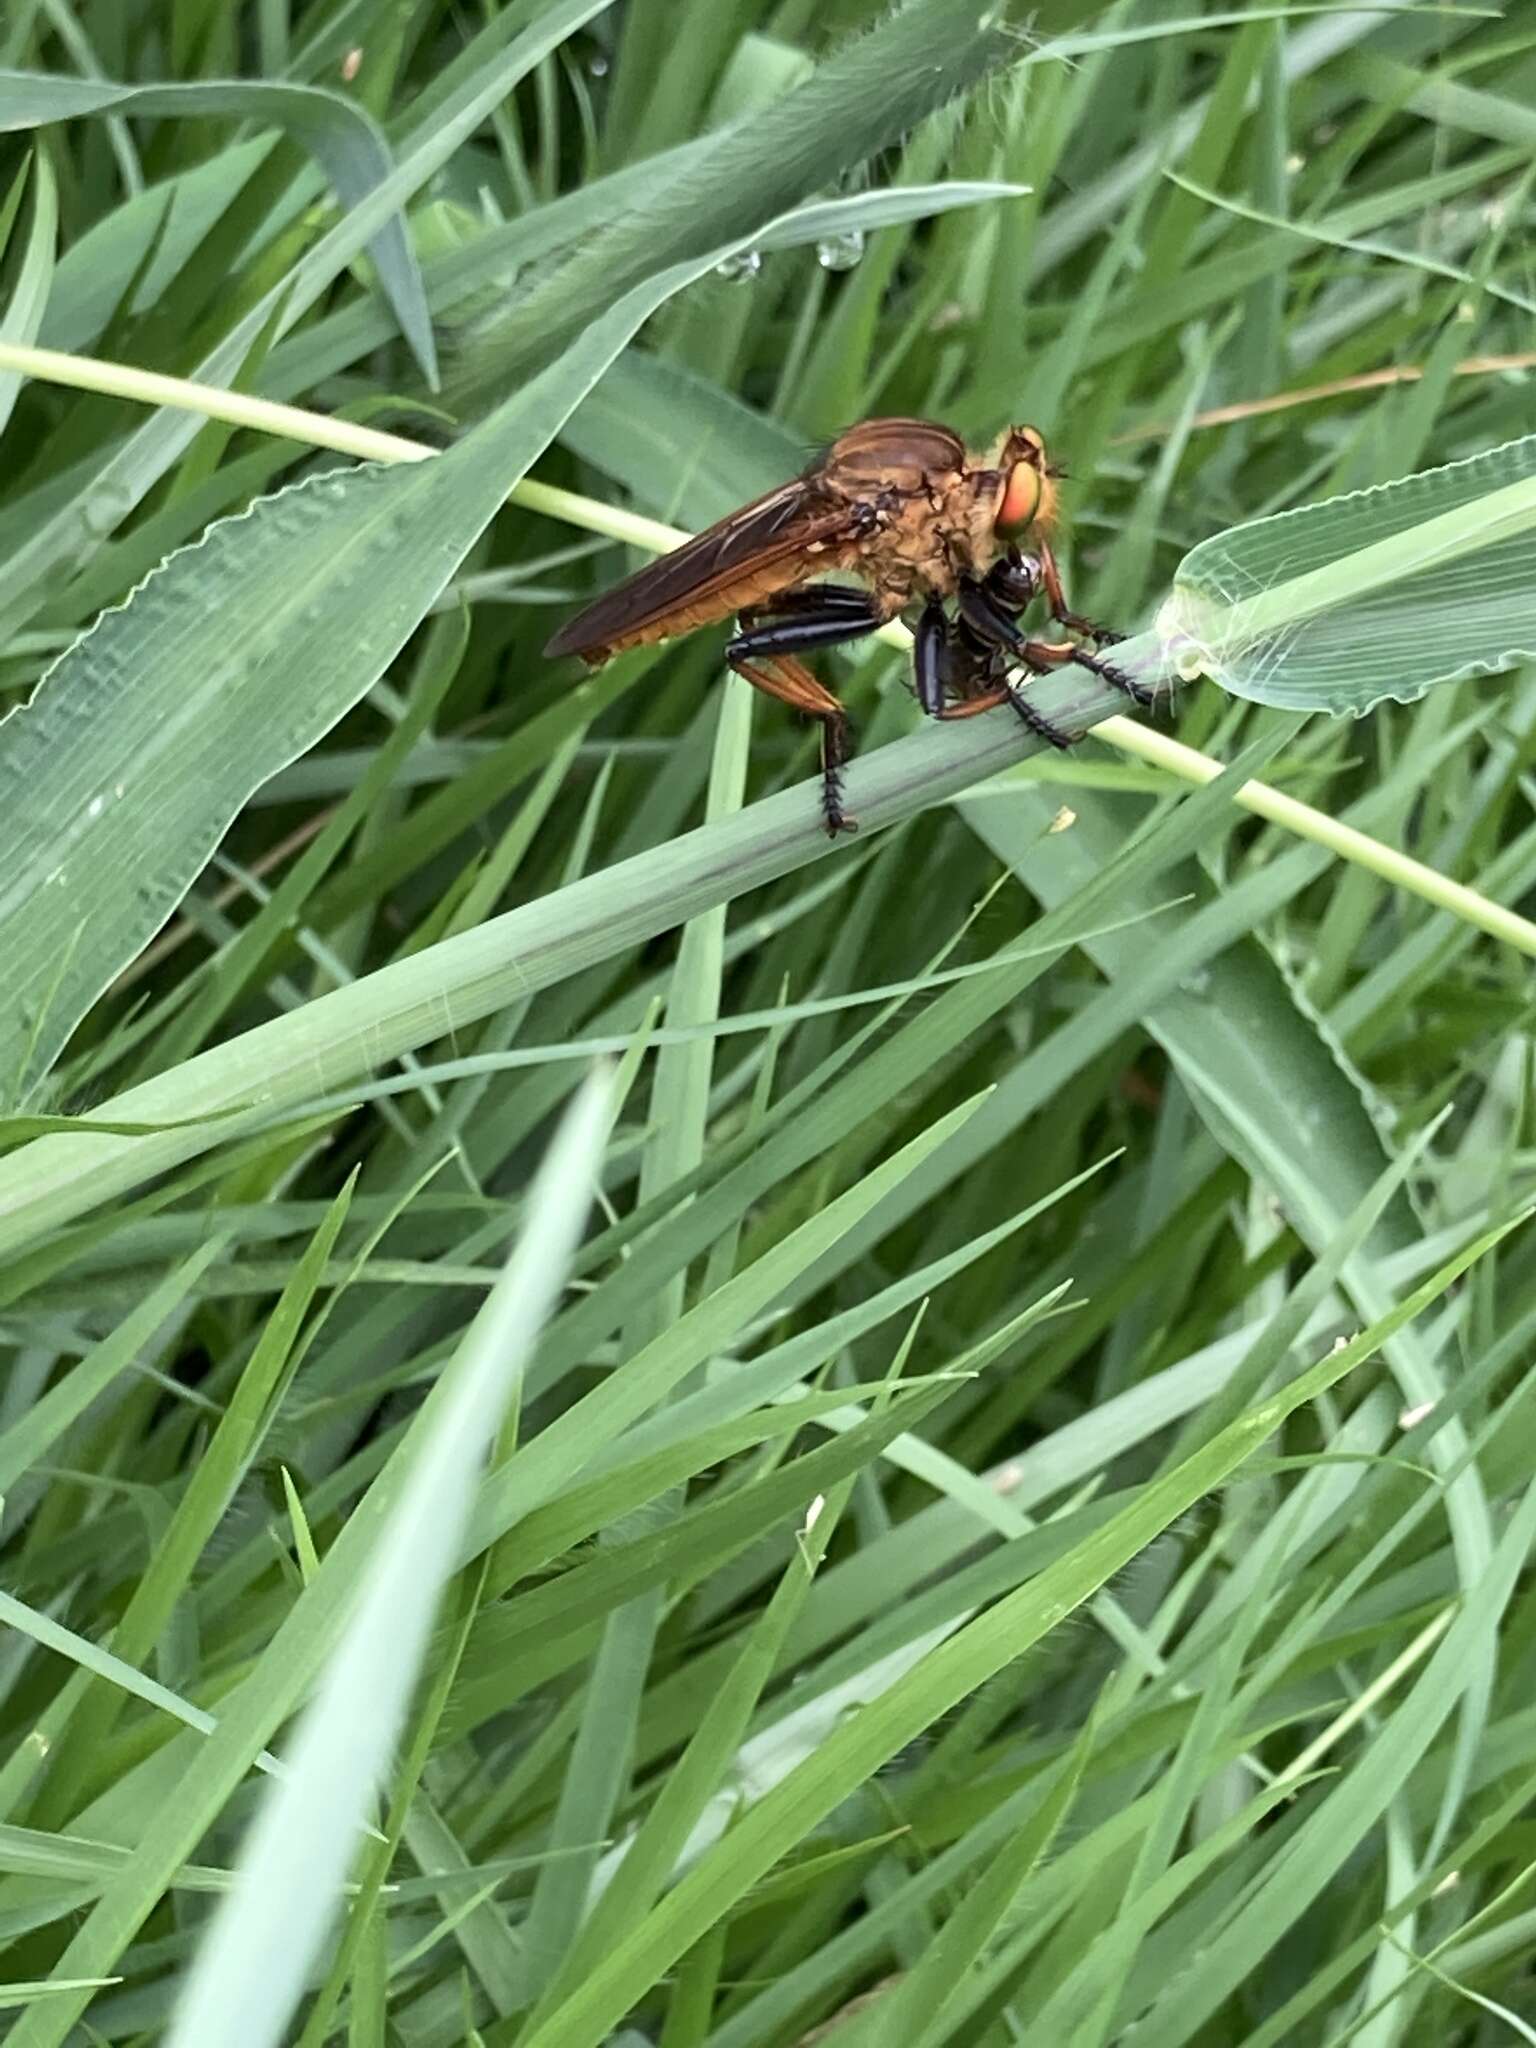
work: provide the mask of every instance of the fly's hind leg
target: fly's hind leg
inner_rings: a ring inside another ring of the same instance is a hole
[[[727,646],[726,658],[733,671],[766,694],[818,720],[821,731],[822,807],[826,830],[831,838],[857,830],[857,823],[843,810],[843,771],[850,754],[848,717],[839,701],[806,667],[790,655],[742,652],[739,641]]]
[[[755,687],[820,720],[822,737],[823,811],[830,836],[857,829],[842,807],[842,777],[849,750],[849,723],[840,702],[795,656],[799,651],[843,644],[875,632],[883,620],[875,600],[862,589],[837,585],[814,585],[806,589],[782,592],[742,616],[742,630],[725,648],[727,663]]]
[[[739,614],[741,628],[746,632],[765,625],[813,616],[828,620],[834,615],[848,623],[851,632],[845,637],[857,637],[859,631],[874,631],[883,619],[869,591],[860,586],[831,583],[816,583],[791,587],[771,594]],[[855,621],[868,621],[857,627]]]

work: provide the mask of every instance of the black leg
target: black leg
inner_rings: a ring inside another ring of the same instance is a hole
[[[764,623],[772,619],[837,610],[844,613],[875,616],[875,609],[869,592],[861,587],[836,584],[812,584],[794,587],[773,594],[740,615],[744,627]]]
[[[921,708],[928,716],[939,716],[945,701],[946,689],[953,677],[953,650],[951,646],[949,622],[938,599],[930,598],[919,619],[914,633],[914,679],[916,695]]]
[[[1070,750],[1081,736],[1072,734],[1052,722],[1032,704],[1024,690],[1005,677],[1000,685],[1006,692],[1010,706],[1028,729],[1052,746],[1061,751]]]
[[[849,755],[849,724],[839,700],[792,654],[743,655],[727,652],[730,668],[759,690],[818,720],[821,726],[822,808],[829,837],[857,830],[856,822],[845,812],[842,802],[842,772]]]
[[[1158,703],[1157,693],[1133,678],[1123,670],[1079,648],[1070,656],[1073,663],[1088,670],[1122,691],[1142,708],[1155,708]]]
[[[996,674],[989,649],[1003,649],[1027,661],[1028,639],[998,599],[974,581],[962,584],[957,597],[962,631],[980,651],[979,659],[986,664],[977,673],[1003,692],[1016,714],[1031,731],[1062,751],[1075,744],[1075,737],[1045,717],[1029,700],[1025,691],[1003,674]]]
[[[727,661],[796,653],[814,648],[840,645],[872,634],[882,622],[871,600],[865,598],[860,609],[842,602],[815,608],[808,606],[790,616],[771,616],[762,623],[752,623],[727,644]]]
[[[827,835],[835,840],[840,834],[857,831],[857,825],[843,810],[843,771],[849,756],[849,726],[845,717],[823,717],[821,724],[822,807]]]
[[[1119,631],[1102,625],[1070,610],[1052,613],[1057,622],[1071,631],[1093,640],[1100,645],[1113,645],[1128,637]]]
[[[1034,668],[1040,665],[1030,661],[1030,649],[1036,646],[1043,655],[1046,647],[1029,641],[1020,628],[981,586],[973,583],[960,587],[959,602],[962,618],[977,637],[1008,649]],[[1084,649],[1062,643],[1059,649],[1052,649],[1051,667],[1069,663],[1082,667],[1122,691],[1142,708],[1154,708],[1158,702],[1157,694],[1119,668]]]
[[[795,657],[801,651],[847,643],[874,632],[884,622],[874,601],[865,590],[839,585],[817,585],[778,593],[741,616],[742,629],[725,647],[727,664],[753,684],[819,720],[821,728],[822,804],[827,833],[833,837],[858,829],[842,806],[843,771],[849,755],[849,725],[839,702]]]

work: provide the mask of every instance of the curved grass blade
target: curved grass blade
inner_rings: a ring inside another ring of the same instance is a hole
[[[431,607],[504,498],[648,315],[716,260],[677,266],[630,292],[559,360],[441,457],[396,468],[363,467],[312,478],[223,523],[171,560],[61,658],[28,705],[0,723],[0,798],[12,828],[11,857],[0,890],[0,951],[8,962],[10,1000],[0,1011],[0,1097],[20,1104],[37,1084],[85,1010],[172,911],[251,792],[319,738],[372,686]]]
[[[387,1759],[480,1466],[558,1291],[584,1221],[608,1127],[612,1093],[602,1076],[589,1083],[567,1117],[529,1192],[529,1222],[503,1275],[417,1420],[406,1447],[374,1487],[378,1508],[357,1511],[302,1596],[292,1625],[280,1631],[184,1775],[182,1796],[152,1827],[74,1936],[69,1951],[115,1957],[186,1859],[181,1837],[194,1840],[224,1806],[249,1747],[242,1721],[269,1723],[290,1711],[340,1606],[351,1607],[284,1773],[283,1794],[262,1810],[228,1910],[221,1914],[187,1986],[169,2039],[246,2048],[278,2040],[341,1890],[346,1863],[362,1838],[367,1797]],[[27,2018],[13,2037],[18,2048],[59,2048],[88,2001],[82,1993]]]
[[[587,878],[345,986],[95,1107],[102,1120],[181,1125],[142,1139],[91,1135],[41,1138],[0,1160],[0,1254],[11,1251],[145,1179],[363,1074],[678,924],[694,913],[829,854],[812,784],[804,784]],[[1011,765],[1041,744],[1015,722],[978,719],[929,727],[858,761],[848,786],[865,830],[895,823]],[[1046,715],[1087,727],[1122,701],[1113,686],[1073,675],[1047,679],[1035,696]],[[196,1120],[236,1108],[244,1113],[207,1126]],[[1119,651],[1123,663],[1149,651],[1144,644]]]
[[[388,142],[370,115],[352,100],[323,88],[286,82],[208,80],[184,84],[123,85],[89,79],[0,70],[0,130],[16,132],[84,116],[113,115],[183,118],[223,115],[280,125],[309,151],[323,169],[344,209],[362,202],[394,169]],[[430,385],[437,383],[435,346],[419,265],[398,213],[381,226],[369,244],[380,278],[406,339]]]
[[[54,272],[58,223],[57,184],[49,157],[39,152],[31,159],[31,220],[25,250],[18,268],[8,304],[0,315],[0,342],[29,344],[35,341],[42,324]],[[16,374],[0,372],[0,435],[4,432],[22,379]],[[25,166],[12,189],[18,199],[28,174]],[[8,197],[0,216],[10,211],[11,201]],[[0,230],[0,251],[8,237]]]

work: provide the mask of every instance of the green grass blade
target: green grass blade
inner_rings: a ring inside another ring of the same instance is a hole
[[[1505,1233],[1487,1235],[1371,1329],[1253,1408],[1174,1471],[1155,1482],[1093,1538],[934,1652],[886,1702],[846,1723],[804,1764],[747,1816],[711,1856],[673,1890],[620,1952],[600,1963],[551,2023],[530,2034],[520,2048],[591,2048],[698,1936],[879,1764],[1044,1635],[1213,1485],[1239,1466],[1295,1409],[1312,1400],[1370,1356],[1387,1334],[1411,1321]],[[1521,1544],[1507,1543],[1506,1560],[1524,1552]],[[1535,1489],[1527,1505],[1536,1517]]]
[[[192,118],[223,114],[279,124],[309,149],[324,169],[344,209],[357,206],[387,178],[392,166],[388,142],[366,111],[342,94],[317,87],[280,82],[220,80],[142,86],[0,70],[0,129],[27,129],[85,116]],[[429,384],[436,381],[435,347],[417,260],[399,217],[393,217],[380,227],[369,244],[383,288]]]
[[[215,2033],[253,2048],[281,2041],[334,1908],[375,1785],[385,1772],[481,1463],[501,1423],[504,1407],[553,1302],[584,1223],[591,1185],[607,1135],[611,1104],[601,1078],[579,1097],[530,1193],[530,1225],[445,1378],[436,1414],[357,1583],[354,1611],[290,1747],[282,1784],[259,1813],[237,1868],[235,1891],[209,1932],[181,1994],[168,2040],[185,2048]]]

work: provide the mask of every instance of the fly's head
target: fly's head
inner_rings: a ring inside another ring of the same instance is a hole
[[[1056,521],[1059,500],[1058,483],[1060,472],[1051,465],[1041,433],[1029,425],[1016,425],[1005,434],[992,469],[995,491],[992,514],[994,535],[998,544],[1016,543],[1032,532],[1047,537]]]

